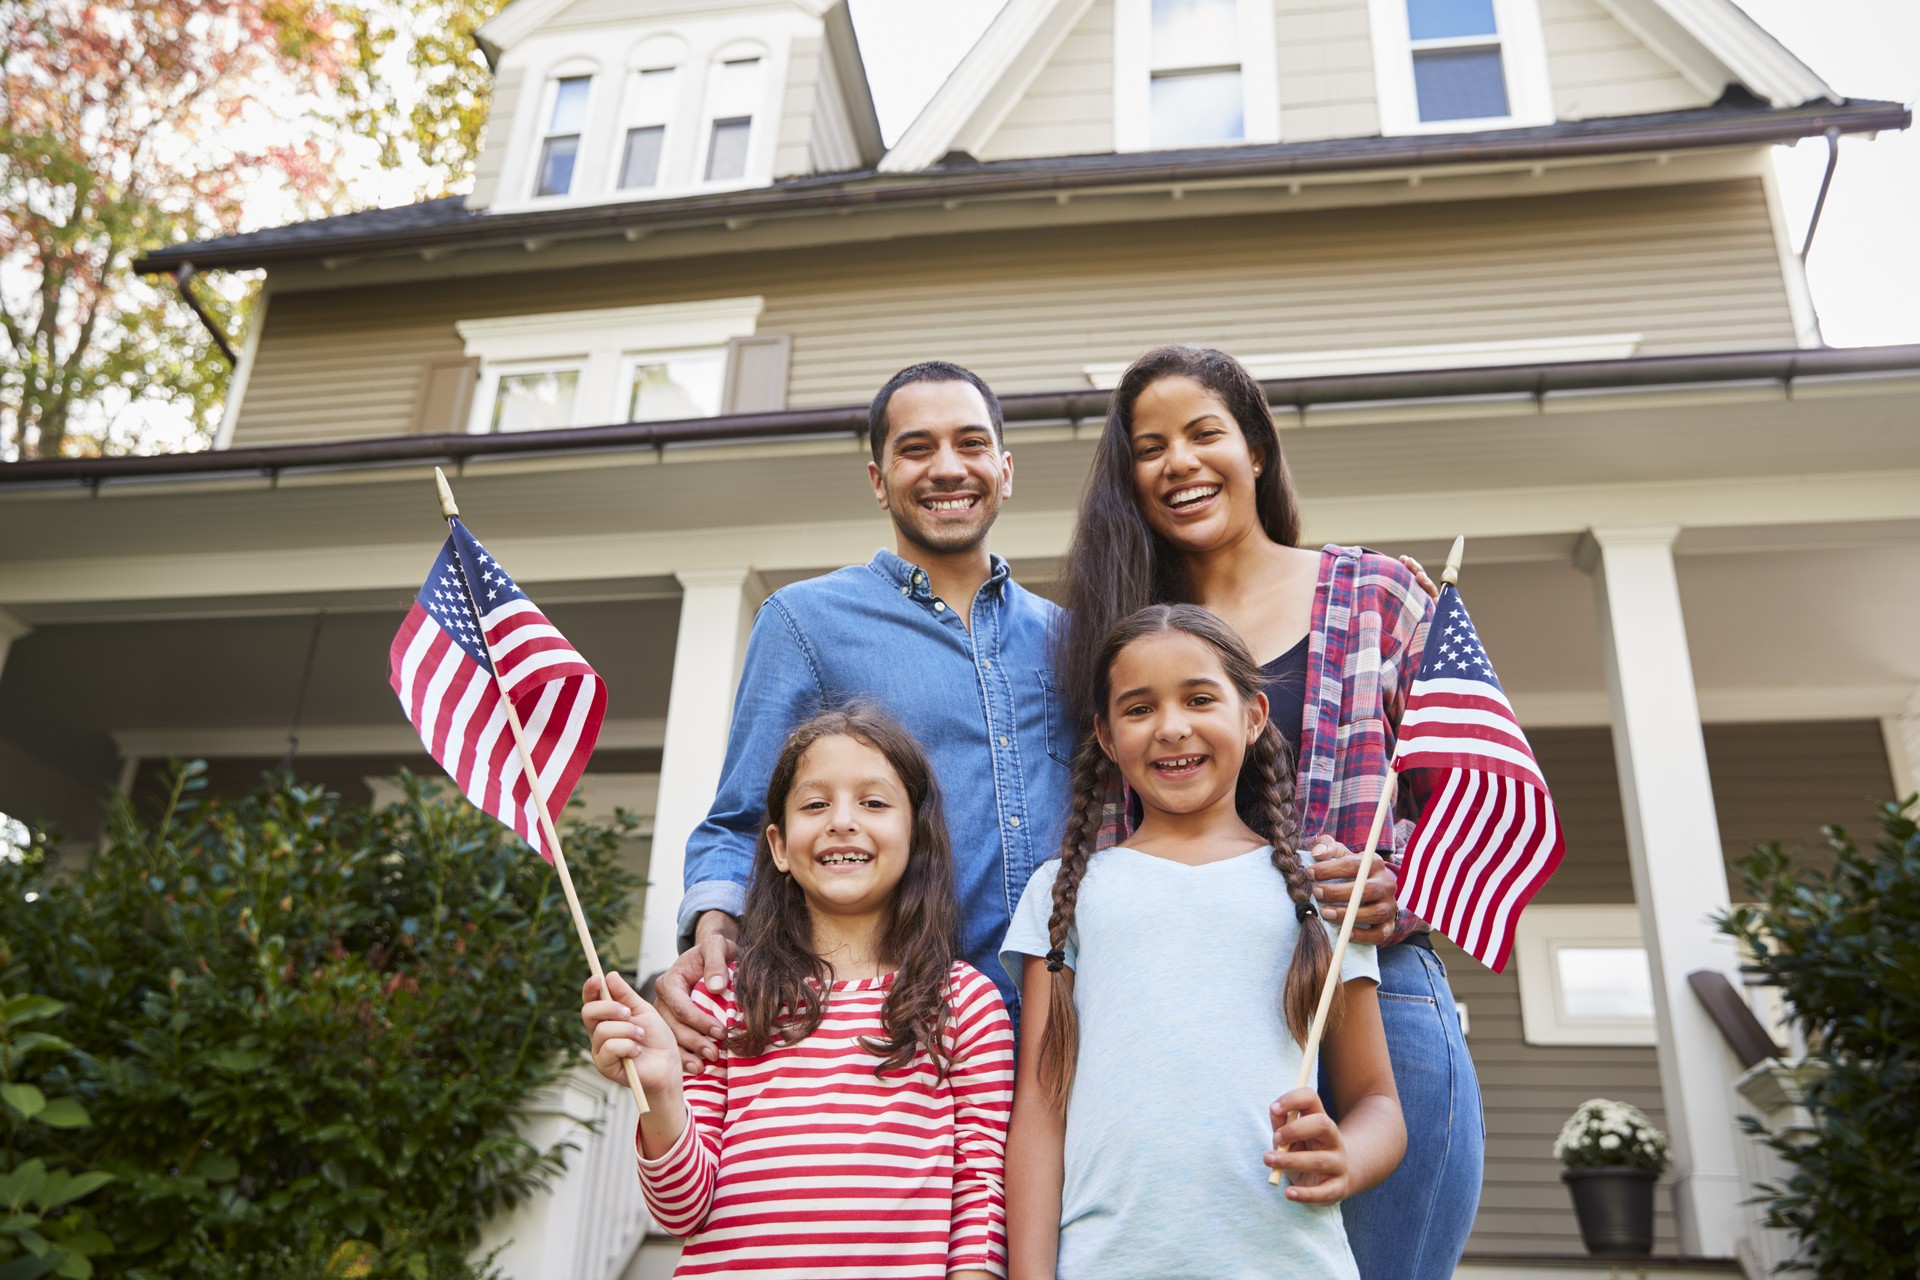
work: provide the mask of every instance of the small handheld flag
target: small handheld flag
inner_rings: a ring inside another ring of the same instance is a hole
[[[1497,973],[1505,969],[1519,913],[1561,862],[1565,840],[1547,785],[1452,580],[1446,581],[1432,616],[1421,666],[1407,696],[1393,767],[1400,772],[1429,771],[1428,799],[1404,859],[1401,900],[1406,907]]]
[[[456,517],[449,517],[449,535],[390,649],[390,682],[428,751],[473,803],[514,830],[549,862],[555,858],[536,810],[536,792],[544,792],[549,819],[559,819],[593,750],[606,711],[605,684]],[[507,698],[518,712],[539,786],[526,774],[508,721]]]

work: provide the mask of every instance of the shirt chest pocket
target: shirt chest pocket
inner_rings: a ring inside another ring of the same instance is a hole
[[[1055,688],[1051,672],[1040,668],[1034,672],[1043,708],[1045,747],[1050,757],[1064,767],[1071,768],[1077,744],[1066,714],[1064,699]]]

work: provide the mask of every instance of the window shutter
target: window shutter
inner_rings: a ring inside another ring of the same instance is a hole
[[[787,389],[791,350],[791,336],[783,333],[769,333],[729,339],[726,380],[721,412],[727,415],[773,411],[787,408]]]
[[[410,428],[417,434],[463,433],[467,431],[474,390],[479,377],[481,361],[479,357],[439,359],[427,364],[423,370]]]

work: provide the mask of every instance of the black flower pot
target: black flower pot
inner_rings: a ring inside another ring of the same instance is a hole
[[[1653,1243],[1653,1193],[1658,1174],[1646,1170],[1622,1166],[1565,1169],[1560,1176],[1570,1189],[1585,1248],[1595,1256],[1645,1256],[1651,1252]]]

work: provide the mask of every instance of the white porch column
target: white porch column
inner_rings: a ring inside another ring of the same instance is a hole
[[[1729,896],[1672,549],[1678,528],[1591,529],[1578,556],[1595,577],[1613,736],[1635,893],[1653,980],[1659,1073],[1672,1148],[1676,1225],[1683,1254],[1731,1258],[1741,1223],[1731,1084],[1733,1061],[1716,1028],[1687,985],[1688,974],[1703,969],[1720,970],[1738,985],[1736,949],[1707,919],[1729,907]]]
[[[758,577],[745,567],[680,572],[677,576],[683,590],[663,747],[663,757],[651,848],[638,969],[640,978],[666,967],[677,956],[676,917],[683,889],[684,846],[693,829],[705,818],[717,787],[724,759],[734,695],[754,611],[764,596]]]
[[[1881,723],[1895,791],[1893,799],[1903,799],[1920,791],[1920,688],[1916,688],[1899,714],[1883,718]]]
[[[0,674],[4,673],[7,658],[12,642],[31,633],[33,628],[26,622],[4,608],[0,608]]]

